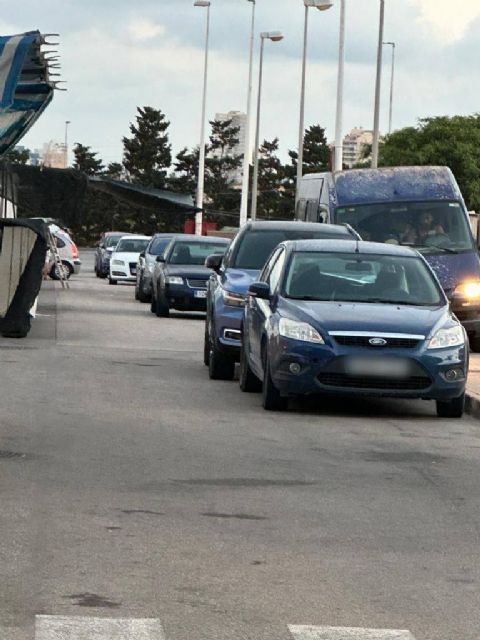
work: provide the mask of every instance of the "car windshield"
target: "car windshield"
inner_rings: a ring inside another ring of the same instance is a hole
[[[308,300],[385,303],[386,304],[405,304],[419,306],[438,306],[444,304],[445,300],[434,278],[422,259],[418,257],[365,254],[313,252],[299,252],[294,254],[285,276],[285,295],[289,298]]]
[[[455,253],[463,251],[471,251],[474,247],[468,221],[460,204],[456,202],[421,202],[417,203],[401,203],[397,204],[387,203],[336,208],[336,223],[349,223],[365,240],[412,246],[426,253]]]
[[[116,248],[116,252],[135,253],[139,253],[145,250],[151,239],[133,239],[125,238],[120,240]]]
[[[118,243],[120,239],[121,236],[107,236],[104,243],[106,248],[110,248],[115,247]]]
[[[163,255],[165,250],[171,241],[172,237],[160,237],[153,240],[149,249],[149,253],[155,256]]]
[[[175,244],[170,254],[168,261],[170,264],[193,265],[204,265],[206,258],[212,254],[221,254],[225,253],[228,243],[210,242],[182,241]]]
[[[243,269],[261,270],[270,255],[278,244],[284,241],[290,240],[311,239],[326,239],[330,238],[355,239],[348,232],[343,233],[339,230],[339,234],[326,233],[319,224],[318,230],[285,229],[257,230],[245,233],[233,259],[232,267]]]

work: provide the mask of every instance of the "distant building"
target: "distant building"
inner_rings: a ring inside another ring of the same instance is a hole
[[[67,164],[67,156],[65,146],[63,143],[59,143],[54,141],[51,141],[43,145],[40,162],[43,166],[53,168],[66,168]]]
[[[345,136],[343,140],[343,162],[346,167],[351,168],[363,160],[364,146],[371,146],[373,142],[373,131],[359,127],[353,129],[350,133]]]
[[[234,147],[228,150],[228,154],[234,156],[241,156],[242,160],[242,164],[233,172],[231,177],[234,187],[241,187],[243,176],[243,158],[245,151],[247,121],[247,117],[245,113],[238,111],[231,111],[227,113],[218,113],[214,116],[216,120],[223,122],[231,120],[233,124],[230,126],[240,128],[237,136],[239,141]],[[213,157],[218,156],[218,152],[214,151],[209,154]]]

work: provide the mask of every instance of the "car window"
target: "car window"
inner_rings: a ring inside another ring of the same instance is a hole
[[[145,250],[147,246],[151,239],[138,239],[124,238],[118,242],[118,244],[116,247],[116,252],[135,253],[139,253]]]
[[[200,242],[192,240],[193,241],[182,241],[175,243],[169,254],[167,262],[171,264],[192,265],[203,265],[207,257],[212,254],[223,254],[228,246],[228,243],[210,242]]]
[[[279,256],[283,248],[278,248],[273,252],[271,256],[266,263],[259,277],[259,281],[268,282],[271,271]]]
[[[57,247],[58,248],[60,249],[65,247],[66,245],[66,244],[59,236],[55,236],[55,239]]]
[[[120,237],[121,236],[109,236],[105,239],[104,243],[106,248],[109,248],[114,247],[118,244]]]
[[[269,284],[271,293],[274,293],[277,287],[284,264],[285,260],[286,253],[283,247],[279,252],[278,256],[273,266],[267,281]]]
[[[172,238],[170,237],[161,237],[159,238],[155,238],[150,244],[148,248],[148,253],[155,256],[163,255],[166,249],[170,243]]]

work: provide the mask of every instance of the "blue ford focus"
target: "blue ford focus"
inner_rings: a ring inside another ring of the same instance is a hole
[[[468,359],[468,345],[465,330],[450,310],[448,300],[430,267],[419,253],[406,247],[377,243],[336,240],[304,240],[281,243],[271,255],[257,282],[251,284],[244,315],[241,358],[240,385],[243,391],[263,390],[263,407],[269,410],[286,410],[290,397],[320,393],[429,399],[435,401],[439,417],[459,417],[463,416]]]

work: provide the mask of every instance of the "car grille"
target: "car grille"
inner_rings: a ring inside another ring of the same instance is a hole
[[[130,262],[129,265],[131,275],[135,275],[136,273],[137,263],[135,262]]]
[[[363,346],[376,349],[383,348],[414,348],[418,346],[420,340],[412,338],[385,338],[386,344],[381,346],[377,345],[370,345],[369,340],[376,337],[373,333],[371,336],[342,336],[338,335],[333,337],[338,344],[345,346]]]
[[[335,373],[330,372],[318,374],[318,379],[321,383],[327,386],[366,389],[395,390],[420,390],[428,388],[431,384],[430,378],[423,376],[413,376],[403,379],[394,378],[396,379],[369,377],[355,377],[342,373]]]
[[[187,285],[191,288],[202,289],[206,289],[207,287],[207,281],[206,279],[202,280],[198,279],[187,279]]]

